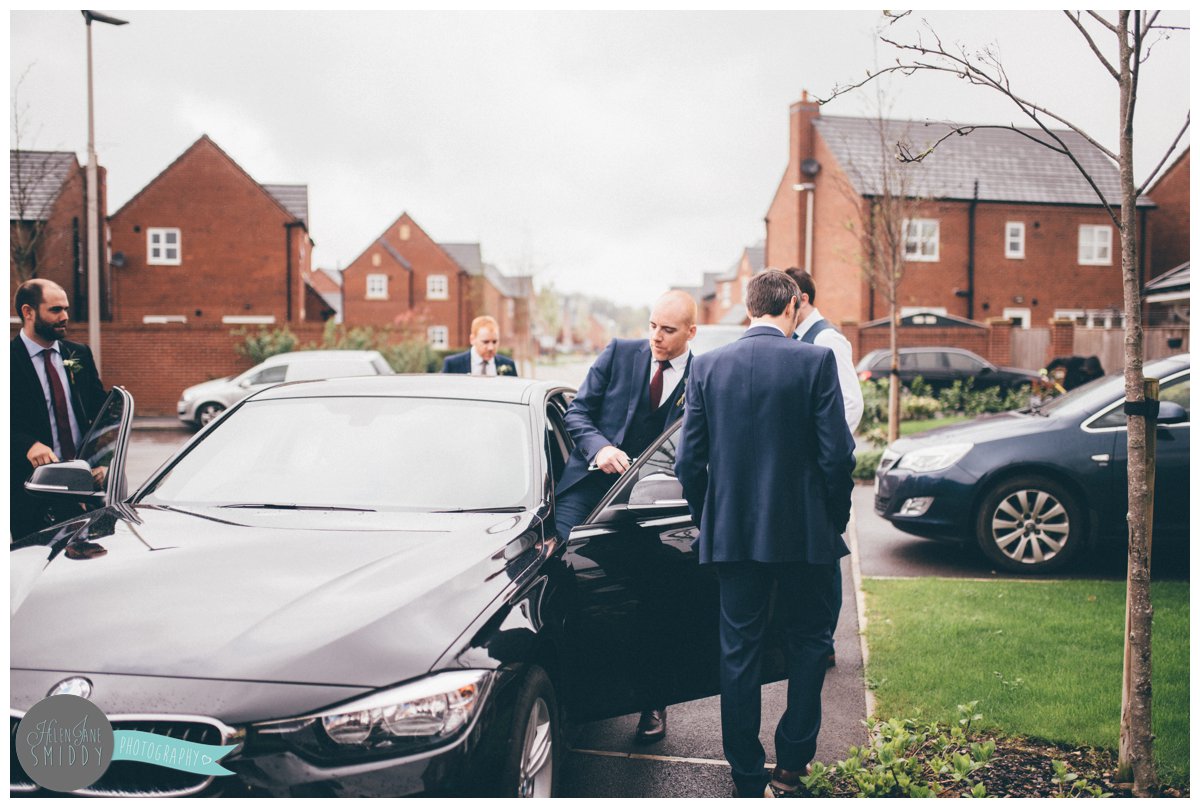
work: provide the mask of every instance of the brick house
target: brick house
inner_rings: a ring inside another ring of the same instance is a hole
[[[308,308],[318,300],[303,281],[310,272],[312,243],[308,230],[308,201],[306,185],[261,185],[204,134],[198,140],[109,218],[113,255],[112,299],[115,322],[123,324],[263,325],[303,322]]]
[[[1149,234],[1148,241],[1149,264],[1148,279],[1152,279],[1190,260],[1190,148],[1187,148],[1154,182],[1148,189],[1146,194],[1155,202],[1155,208],[1150,215],[1148,224]]]
[[[740,324],[748,321],[745,303],[747,286],[751,277],[766,268],[764,244],[760,243],[754,246],[745,248],[738,260],[727,273],[714,278],[711,291],[706,291],[703,299],[701,323],[725,323]]]
[[[1088,184],[1069,160],[1012,131],[980,128],[968,136],[949,138],[921,163],[910,165],[916,209],[906,225],[907,266],[900,288],[902,314],[924,310],[974,320],[1010,317],[1021,328],[1046,327],[1053,318],[1083,319],[1086,313],[1122,306],[1119,239],[1115,227]],[[806,96],[791,107],[788,165],[767,212],[766,265],[809,268],[817,285],[820,311],[834,323],[873,321],[887,314],[885,302],[864,281],[859,267],[860,243],[846,225],[861,222],[863,202],[878,194],[882,169],[879,124],[875,119],[821,116],[817,103]],[[1108,200],[1120,201],[1117,166],[1076,134],[1056,131],[1085,165]],[[919,149],[945,132],[945,127],[893,120],[883,122],[885,143],[907,138]],[[1152,203],[1144,196],[1137,204],[1143,229]]]
[[[309,289],[311,294],[320,299],[311,306],[306,305],[306,313],[311,320],[313,312],[318,312],[321,320],[333,319],[337,323],[342,323],[342,298],[341,275],[340,270],[333,270],[318,268],[306,274],[304,280]]]
[[[87,247],[88,231],[86,167],[80,164],[75,153],[64,151],[28,151],[10,150],[10,289],[14,290],[23,279],[34,277],[49,279],[63,287],[70,299],[72,320],[87,321]],[[102,248],[100,272],[101,292],[101,319],[108,319],[110,310],[108,298],[108,266]],[[99,210],[102,220],[106,209],[106,171],[101,166],[98,173]],[[15,312],[10,311],[10,319],[16,320]]]

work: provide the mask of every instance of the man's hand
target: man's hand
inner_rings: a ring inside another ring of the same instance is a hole
[[[630,466],[630,457],[617,447],[610,445],[601,449],[597,454],[594,462],[598,469],[610,474],[619,474],[625,472]]]
[[[92,477],[98,489],[104,486],[107,476],[108,468],[110,467],[101,465],[91,469]]]
[[[27,452],[27,458],[34,468],[51,463],[58,462],[58,458],[50,447],[40,442],[35,442]]]

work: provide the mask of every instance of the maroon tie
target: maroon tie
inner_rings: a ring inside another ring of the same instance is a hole
[[[657,368],[651,380],[649,394],[652,407],[652,411],[659,409],[663,388],[663,374],[665,369],[670,366],[670,360],[659,360]]]
[[[489,375],[488,370],[489,360],[483,358],[481,366],[481,375],[485,376]]]
[[[75,458],[76,449],[72,433],[66,396],[59,376],[51,360],[53,349],[44,349],[42,354],[51,391],[55,421],[62,453],[60,460],[70,460]]]

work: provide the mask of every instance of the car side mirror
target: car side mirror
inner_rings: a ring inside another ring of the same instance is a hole
[[[251,379],[247,378],[248,379],[244,379],[238,383],[238,386],[242,388],[249,388],[251,385]]]
[[[1187,423],[1189,419],[1187,410],[1182,406],[1176,402],[1170,401],[1160,401],[1159,410],[1157,421],[1158,425],[1169,425],[1174,424]]]
[[[71,460],[40,466],[34,469],[30,478],[24,485],[27,492],[38,496],[70,499],[76,501],[87,501],[103,504],[107,492],[98,483],[93,474],[93,470],[85,460]]]
[[[989,374],[993,372],[993,368],[985,366],[978,371],[977,375],[985,375]]]
[[[683,496],[682,485],[674,476],[663,472],[656,472],[641,479],[635,484],[629,496],[628,509],[636,513],[657,513],[667,511],[677,511],[688,506]]]

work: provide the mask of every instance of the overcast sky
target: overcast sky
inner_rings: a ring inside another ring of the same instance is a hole
[[[169,12],[105,10],[132,23],[120,28],[94,25],[97,151],[109,177],[109,213],[114,212],[205,132],[259,182],[308,184],[315,267],[344,267],[405,210],[437,241],[479,241],[485,258],[509,274],[534,273],[535,281],[639,305],[673,284],[696,284],[704,271],[723,271],[764,235],[763,218],[787,162],[788,107],[805,89],[820,96],[894,57],[873,38],[877,12],[433,13],[401,12]],[[925,15],[945,42],[997,43],[1015,88],[1068,117],[1115,150],[1117,89],[1060,12],[1015,11],[1006,13],[939,12]],[[78,11],[13,12],[10,17],[10,97],[16,85],[25,129],[22,148],[73,150],[86,160],[86,30]],[[1190,103],[1189,33],[1181,32],[1157,46],[1143,70],[1136,131],[1139,181],[1153,168],[1181,125]],[[951,79],[914,78],[892,83],[891,117],[1026,124],[995,94]],[[865,92],[835,100],[824,114],[870,115],[873,95]],[[1168,14],[1174,24],[1188,24],[1186,12]]]

